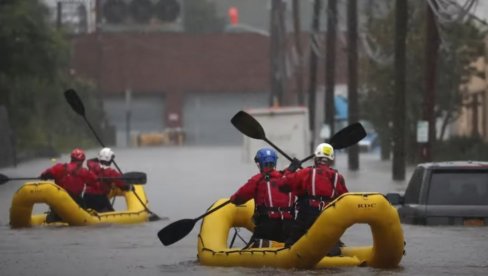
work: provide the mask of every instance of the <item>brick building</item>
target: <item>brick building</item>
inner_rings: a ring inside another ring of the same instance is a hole
[[[202,144],[227,144],[240,142],[239,133],[228,123],[231,116],[240,109],[269,106],[270,99],[270,72],[269,37],[253,33],[222,33],[193,35],[182,33],[95,33],[73,37],[72,69],[75,74],[93,81],[97,84],[104,98],[106,112],[111,122],[116,126],[119,140],[123,140],[124,131],[128,131],[127,114],[130,114],[130,132],[160,131],[168,127],[181,127],[186,132],[189,143]],[[344,48],[341,44],[338,48],[337,84],[345,84],[345,68]],[[289,66],[286,96],[292,105],[294,97],[293,66]],[[131,108],[126,108],[126,91],[130,91],[131,99]],[[319,83],[323,80],[323,71],[319,71]],[[322,63],[318,68],[323,69]]]

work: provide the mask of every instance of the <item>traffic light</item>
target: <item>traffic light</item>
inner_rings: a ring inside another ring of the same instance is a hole
[[[229,19],[231,25],[237,25],[239,20],[238,16],[238,9],[235,7],[230,7],[228,11]]]
[[[141,24],[149,24],[154,17],[162,23],[174,22],[180,16],[181,10],[180,0],[99,0],[103,2],[101,6],[102,10],[102,16],[106,23],[113,24],[128,24],[132,23]]]

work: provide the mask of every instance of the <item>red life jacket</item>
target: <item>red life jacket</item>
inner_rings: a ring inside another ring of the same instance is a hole
[[[85,185],[94,185],[96,180],[96,176],[91,173],[87,170],[75,162],[69,162],[71,163],[58,164],[46,170],[43,174],[48,174],[52,175],[54,179],[56,184],[63,188],[69,193],[74,196],[80,196],[85,188]]]
[[[253,176],[230,198],[232,202],[244,203],[253,198],[255,201],[255,209],[256,215],[262,215],[270,217],[268,218],[290,219],[294,218],[294,211],[295,195],[292,193],[284,193],[279,191],[277,182],[283,176],[279,171],[274,170],[266,176],[260,173]]]
[[[111,178],[120,177],[121,175],[120,173],[111,168],[107,168],[105,169],[100,166],[98,159],[94,158],[87,161],[87,165],[89,169],[89,171],[96,175],[98,179],[97,178],[96,184],[91,186],[87,186],[86,192],[87,194],[102,195],[108,195],[113,187],[114,186],[121,188],[125,187],[125,183],[121,180],[114,179],[112,180],[102,180],[99,178]]]
[[[281,181],[290,186],[297,195],[301,205],[303,204],[321,209],[327,205],[331,201],[341,194],[348,191],[345,186],[343,177],[335,170],[326,165],[320,165],[306,168],[294,173],[287,174],[285,179]]]

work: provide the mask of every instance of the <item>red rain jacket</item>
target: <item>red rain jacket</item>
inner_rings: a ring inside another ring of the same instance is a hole
[[[267,181],[264,175],[260,173],[255,175],[248,180],[236,193],[231,196],[230,201],[238,205],[243,204],[254,197],[256,209],[262,215],[266,215],[270,218],[275,218],[290,219],[294,218],[294,211],[295,195],[292,193],[284,193],[278,190],[277,180],[283,177],[281,172],[274,170],[269,173],[269,180]]]
[[[50,168],[46,169],[41,175],[47,178],[53,178],[56,184],[65,189],[69,193],[73,196],[80,196],[85,188],[85,184],[87,188],[88,187],[96,185],[97,179],[95,175],[79,165],[79,163],[73,162],[68,163],[63,164],[59,163]]]
[[[108,195],[110,192],[113,186],[123,189],[127,186],[122,180],[113,179],[115,180],[104,180],[98,179],[96,185],[91,186],[87,187],[86,194],[104,195]],[[109,178],[120,177],[121,175],[119,172],[111,168],[107,168],[105,169],[101,167],[97,159],[91,159],[87,161],[87,165],[89,169],[89,171],[96,175],[99,178]]]
[[[285,177],[280,180],[278,184],[282,190],[290,190],[297,195],[298,199],[308,197],[310,198],[309,205],[317,208],[322,201],[327,201],[324,203],[328,203],[340,195],[348,192],[343,176],[335,170],[324,164],[320,164],[315,167],[308,167],[293,173],[288,171],[285,172]]]

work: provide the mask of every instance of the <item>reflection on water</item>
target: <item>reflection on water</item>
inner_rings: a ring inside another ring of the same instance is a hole
[[[149,208],[161,217],[168,216],[169,220],[133,225],[99,225],[84,227],[39,228],[12,230],[8,226],[10,202],[13,194],[22,183],[10,182],[0,186],[0,261],[1,275],[139,275],[265,275],[321,275],[325,274],[358,275],[396,274],[403,275],[485,275],[488,268],[487,244],[488,232],[487,227],[433,227],[405,225],[406,253],[398,268],[387,271],[362,267],[329,269],[317,271],[299,271],[268,268],[255,269],[249,268],[239,268],[203,267],[197,262],[196,247],[199,222],[187,237],[168,247],[164,247],[156,237],[156,233],[167,224],[179,219],[199,217],[215,200],[230,195],[256,171],[255,165],[241,163],[240,148],[232,147],[211,148],[195,147],[167,147],[169,148],[117,149],[117,164],[127,171],[145,171],[148,175],[148,182],[145,187],[150,203]],[[389,163],[379,161],[378,156],[370,154],[361,155],[361,171],[347,172],[347,156],[339,152],[336,166],[345,176],[350,191],[377,191],[381,192],[400,191],[405,188],[405,182],[391,182],[391,169]],[[368,225],[355,225],[345,232],[342,240],[349,246],[372,244],[371,232]],[[7,168],[0,171],[9,176],[35,176],[51,163],[47,159],[27,162],[16,168]],[[240,233],[245,239],[250,236],[243,229]],[[123,200],[118,200],[116,204],[123,204]],[[87,153],[94,156],[96,151]]]

